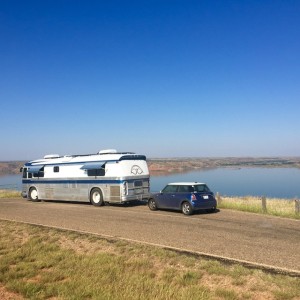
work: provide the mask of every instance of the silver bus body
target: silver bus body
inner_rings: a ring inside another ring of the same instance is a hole
[[[43,159],[31,161],[25,164],[22,170],[23,174],[22,179],[22,196],[34,201],[43,200],[57,200],[86,201],[98,206],[102,205],[106,202],[117,203],[122,203],[130,201],[148,199],[150,191],[149,172],[145,156],[136,154],[129,152],[123,153],[119,153],[115,150],[102,150],[98,154],[62,156],[56,155],[46,155]]]

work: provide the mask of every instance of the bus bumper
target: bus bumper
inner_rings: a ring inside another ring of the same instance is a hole
[[[140,200],[140,201],[149,199],[150,195],[151,194],[139,194],[135,195],[127,195],[122,197],[122,202],[133,201]]]

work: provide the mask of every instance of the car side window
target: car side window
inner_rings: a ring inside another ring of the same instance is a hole
[[[194,192],[195,191],[194,188],[195,187],[189,186],[188,187],[188,192]]]
[[[175,193],[177,190],[177,186],[175,185],[170,185],[166,186],[163,190],[163,193]]]
[[[190,186],[186,185],[183,185],[179,186],[178,192],[189,193],[187,192],[192,192],[193,190],[194,189]]]

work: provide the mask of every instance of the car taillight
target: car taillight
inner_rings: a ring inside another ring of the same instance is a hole
[[[191,200],[193,201],[197,200],[196,195],[194,194],[191,195]]]

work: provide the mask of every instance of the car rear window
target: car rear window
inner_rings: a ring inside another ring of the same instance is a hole
[[[210,189],[206,186],[208,185],[202,184],[204,185],[195,185],[194,188],[196,192],[210,192]]]
[[[191,186],[186,185],[183,185],[179,186],[178,192],[183,192],[187,193],[190,192],[194,192],[194,188]]]

